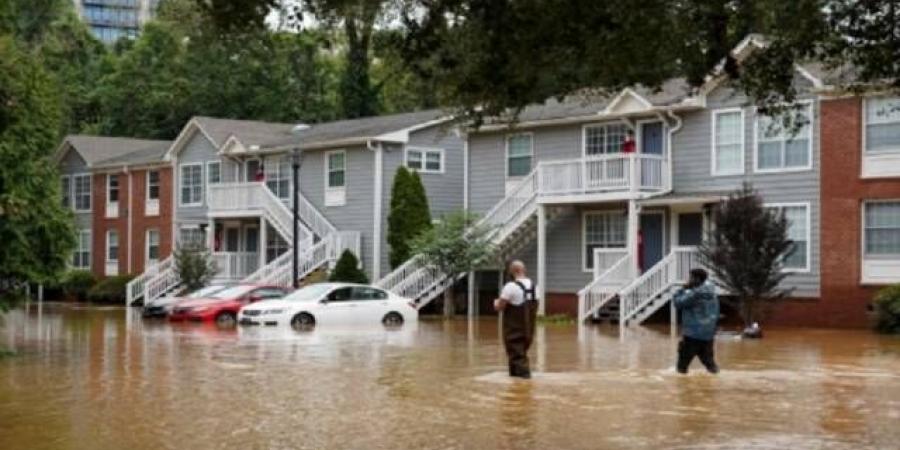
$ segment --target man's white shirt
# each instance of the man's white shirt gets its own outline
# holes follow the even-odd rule
[[[500,297],[513,305],[517,306],[522,305],[525,301],[525,293],[521,287],[515,282],[507,282],[503,288]],[[530,290],[534,287],[532,281],[528,278],[518,278],[516,281],[522,284],[526,289]]]

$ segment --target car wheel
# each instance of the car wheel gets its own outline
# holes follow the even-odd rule
[[[382,322],[385,326],[392,327],[397,327],[402,325],[404,321],[403,316],[396,312],[391,312],[386,314],[382,320]]]
[[[315,318],[311,314],[303,312],[296,315],[291,319],[291,325],[293,329],[300,330],[307,330],[311,329],[315,327]]]
[[[219,314],[215,318],[215,322],[217,326],[224,327],[232,327],[236,325],[236,315],[231,312],[224,312]]]

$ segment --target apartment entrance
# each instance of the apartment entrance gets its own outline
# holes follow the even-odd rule
[[[639,226],[640,232],[640,254],[639,262],[640,270],[643,271],[652,267],[664,257],[664,216],[663,212],[659,211],[657,212],[641,213]]]

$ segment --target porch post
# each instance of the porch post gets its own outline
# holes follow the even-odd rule
[[[468,285],[467,296],[467,301],[468,305],[467,307],[468,317],[471,318],[475,317],[477,304],[475,297],[476,287],[476,279],[475,281],[476,271],[469,271],[467,278]]]
[[[537,235],[538,240],[537,247],[537,295],[540,300],[538,314],[542,316],[545,315],[547,299],[545,295],[546,291],[546,258],[547,254],[546,243],[546,206],[543,204],[539,204],[537,214],[538,214]]]
[[[636,200],[629,200],[628,205],[628,213],[626,229],[627,229],[627,236],[626,240],[627,244],[627,249],[632,259],[631,270],[632,277],[637,277],[639,270],[638,263],[639,259],[637,254],[639,249],[638,248],[639,218],[639,209]]]
[[[207,247],[211,253],[216,251],[215,244],[215,219],[210,217],[209,222],[207,229],[207,233],[206,237]]]
[[[267,241],[267,224],[264,216],[260,216],[260,221],[259,244],[258,248],[259,250],[259,268],[261,268],[267,264],[266,255],[267,251],[266,247]]]

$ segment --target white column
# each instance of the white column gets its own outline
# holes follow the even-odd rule
[[[546,288],[546,261],[547,257],[546,240],[546,205],[540,204],[537,211],[538,217],[537,242],[537,295],[540,300],[538,314],[542,316],[545,315],[547,300],[545,296]]]
[[[267,264],[266,258],[267,228],[267,223],[264,216],[260,216],[260,220],[259,243],[258,250],[259,248],[259,267],[261,268]]]
[[[382,200],[383,168],[383,149],[380,143],[374,149],[374,166],[373,208],[372,266],[369,271],[373,282],[380,279],[382,252],[382,243],[383,239],[382,232]]]
[[[215,252],[215,218],[210,218],[208,223],[206,241],[207,239],[207,245],[210,252]]]
[[[627,232],[627,249],[632,258],[632,275],[637,276],[639,270],[638,265],[638,244],[639,220],[639,207],[637,204],[636,200],[629,200],[628,205]]]

